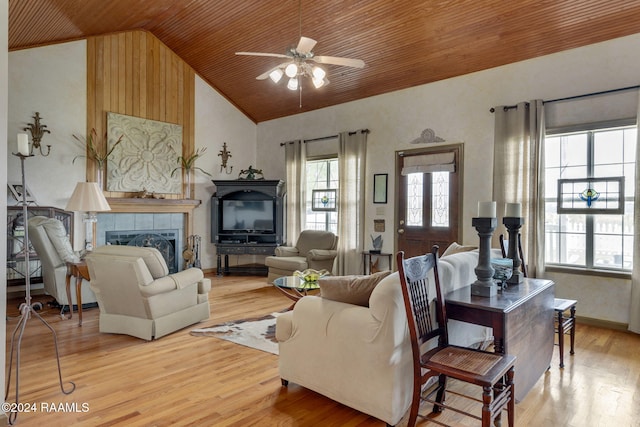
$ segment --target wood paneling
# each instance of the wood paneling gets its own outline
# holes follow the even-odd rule
[[[224,0],[206,1],[142,0],[10,0],[9,5],[9,49],[18,49],[135,29],[148,30],[192,67],[195,71],[255,122],[259,122],[390,92],[640,32],[640,0],[558,0],[541,2],[537,0],[429,1],[399,0],[337,1],[301,1],[301,18],[297,1],[270,0],[250,1]],[[282,62],[279,58],[236,56],[237,51],[284,53],[298,42],[301,33],[318,41],[314,51],[318,55],[351,57],[365,60],[363,70],[327,65],[329,85],[316,91],[308,81],[303,87],[301,108],[298,93],[287,90],[283,80],[277,86],[269,80],[257,81],[255,77]],[[154,51],[158,41],[135,37],[130,42],[134,52],[147,52],[147,58],[133,58],[132,63],[151,59],[156,65],[167,61],[164,51]],[[135,87],[135,77],[130,91],[148,99],[167,99],[169,92],[143,93],[150,87]],[[138,70],[152,73],[149,78],[172,82],[174,76],[165,76],[171,67]],[[157,114],[166,106],[147,104],[129,106],[134,110],[150,108]],[[111,44],[107,51],[122,60],[118,41]],[[130,73],[126,68],[111,71]],[[151,82],[142,74],[141,81]]]
[[[99,135],[104,135],[107,129],[106,116],[107,112],[111,112],[181,125],[183,130],[183,154],[188,155],[194,151],[195,104],[194,106],[195,74],[193,69],[152,34],[145,31],[128,31],[109,35],[89,37],[87,43],[87,133],[94,127]],[[93,177],[95,172],[93,162],[87,162],[87,177]],[[127,193],[107,192],[108,197],[126,197]],[[181,198],[181,195],[166,195],[167,198]]]

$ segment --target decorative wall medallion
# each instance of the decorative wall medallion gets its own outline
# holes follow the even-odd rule
[[[106,189],[110,191],[125,192],[137,192],[143,190],[153,193],[161,193],[180,194],[182,190],[182,179],[181,174],[175,174],[171,177],[171,171],[175,169],[178,157],[182,155],[182,126],[174,124],[129,116],[108,112],[107,116],[108,138],[109,147],[123,134],[123,139],[119,149],[113,152],[108,168]]]
[[[422,131],[421,136],[411,141],[411,144],[423,144],[436,143],[445,142],[444,139],[436,135],[434,129],[427,128]]]

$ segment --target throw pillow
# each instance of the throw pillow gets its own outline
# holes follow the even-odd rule
[[[327,299],[367,307],[369,306],[369,297],[379,282],[392,272],[388,270],[369,275],[335,276],[331,276],[320,278],[318,282],[321,292],[321,296]]]
[[[444,252],[441,257],[443,257],[457,253],[470,251],[475,250],[478,248],[475,246],[467,246],[461,245],[456,242],[453,242]]]

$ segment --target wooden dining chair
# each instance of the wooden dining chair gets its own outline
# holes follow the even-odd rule
[[[523,248],[522,247],[521,235],[522,234],[518,233],[517,240],[517,246],[518,244],[517,252],[521,262],[521,269],[524,277],[528,277],[527,272],[527,268],[524,256]],[[508,246],[508,240],[505,240],[504,235],[500,233],[499,239],[500,247],[503,258],[507,258]]]
[[[429,420],[427,416],[419,414],[421,400],[433,404],[432,412],[436,414],[447,408],[482,421],[482,427],[489,427],[494,420],[500,421],[503,409],[507,410],[509,427],[514,427],[515,413],[514,387],[513,383],[515,356],[506,355],[450,345],[448,341],[447,316],[438,273],[438,247],[434,245],[431,254],[405,259],[404,252],[397,253],[397,261],[405,308],[408,321],[413,359],[413,396],[408,423],[409,427],[414,426],[418,417]],[[446,405],[447,381],[448,377],[482,387],[482,400],[468,396],[461,395],[482,402],[481,416]],[[437,376],[439,381],[432,380],[433,386],[427,387],[423,394],[423,388],[428,381]]]

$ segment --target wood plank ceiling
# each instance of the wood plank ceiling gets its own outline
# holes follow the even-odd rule
[[[197,73],[256,123],[394,91],[640,32],[640,0],[481,0],[351,0],[301,1],[301,16],[297,0],[9,0],[9,49],[14,50],[83,38],[88,36],[138,29],[150,31],[191,66]],[[236,56],[235,51],[285,53],[286,49],[296,44],[301,34],[319,41],[313,51],[318,55],[339,56],[363,59],[367,65],[362,69],[325,65],[330,85],[315,90],[308,81],[302,88],[302,107],[299,106],[299,93],[287,89],[285,79],[277,85],[269,80],[259,81],[254,78],[283,61],[279,58]]]

